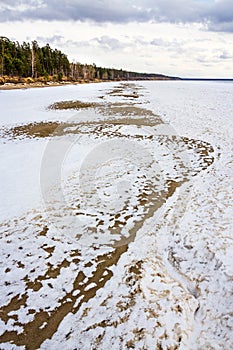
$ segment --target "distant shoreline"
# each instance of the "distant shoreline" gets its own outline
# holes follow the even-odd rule
[[[72,85],[90,84],[93,83],[101,83],[127,81],[127,82],[136,80],[139,81],[167,81],[176,80],[172,78],[158,78],[142,79],[134,78],[136,79],[131,79],[127,80],[123,79],[115,80],[96,80],[98,79],[93,80],[67,81],[56,82],[52,81],[44,82],[36,81],[38,82],[22,83],[5,83],[1,85],[0,86],[0,90],[9,90],[24,89],[37,88],[54,87]]]
[[[38,88],[55,87],[71,85],[78,85],[85,84],[110,82],[131,81],[131,79],[129,80],[99,80],[94,80],[87,81],[87,80],[74,81],[70,81],[54,82],[55,81],[42,82],[36,81],[38,82],[22,83],[7,83],[0,85],[0,90],[10,90],[23,89]],[[143,81],[196,81],[205,81],[203,82],[214,81],[219,82],[223,81],[229,82],[233,82],[233,78],[226,79],[222,78],[183,78],[173,79],[175,78],[167,79],[155,79],[151,78],[153,79],[136,79],[134,80]]]
[[[90,83],[98,83],[98,81],[84,82],[86,81],[82,82],[49,82],[45,83],[41,82],[25,83],[6,83],[2,85],[0,85],[0,90],[11,90],[22,89],[39,88],[54,87],[72,85],[76,85]]]
[[[232,81],[233,83],[233,78],[181,78],[182,81]]]

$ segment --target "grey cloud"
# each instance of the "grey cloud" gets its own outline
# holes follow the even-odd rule
[[[68,40],[64,37],[60,35],[56,35],[52,36],[48,36],[46,37],[38,36],[34,39],[42,46],[49,43],[51,47],[56,47],[64,51],[67,47],[72,48],[80,48],[84,47],[85,49],[90,48],[99,48],[103,51],[113,51],[122,50],[126,47],[134,46],[136,42],[129,42],[131,41],[124,42],[120,41],[116,38],[105,35],[100,37],[95,37],[89,40],[90,41],[76,40],[74,37],[74,40]],[[31,42],[31,38],[27,37],[26,40]]]
[[[208,27],[209,30],[217,32],[226,32],[233,33],[233,19],[232,21],[226,22],[211,22]]]
[[[102,48],[102,49],[113,50],[122,49],[128,45],[125,44],[119,41],[118,39],[107,36],[102,36],[99,38],[95,38],[90,41],[95,42],[99,44]]]
[[[217,23],[228,23],[233,21],[233,5],[232,0],[219,0],[221,1],[216,1],[216,2],[214,7],[210,9],[209,14],[212,19]]]
[[[213,31],[233,32],[233,5],[232,0],[219,0],[217,1],[216,1],[214,6],[210,8],[208,14],[208,18],[210,22],[209,25],[209,29]]]
[[[54,20],[91,20],[97,22],[126,22],[140,19],[145,20],[147,19],[141,10],[133,6],[122,1],[114,1],[110,2],[105,0],[98,0],[94,1],[90,0],[83,1],[79,0],[66,0],[62,1],[52,0],[21,0],[20,2],[16,0],[11,0],[10,2],[4,1],[0,2],[0,21],[31,19]],[[21,9],[25,6],[25,10]]]
[[[185,41],[179,41],[179,43],[176,39],[171,41],[172,40],[165,40],[161,38],[154,38],[151,42],[150,40],[150,45],[156,46],[169,47],[169,48],[173,46],[176,47],[185,43]]]
[[[176,41],[178,40],[174,39],[176,40],[164,40],[160,38],[154,38],[153,40],[149,42],[149,45],[151,45],[167,51],[168,53],[168,51],[172,53],[178,54],[180,55],[186,52],[185,46],[186,42],[183,40]]]
[[[75,38],[72,40],[68,40],[64,37],[60,35],[56,35],[52,36],[42,37],[39,36],[35,38],[41,46],[47,43],[60,49],[64,50],[68,46],[72,48],[82,47],[99,48],[106,51],[117,51],[136,47],[143,52],[143,49],[148,48],[158,48],[158,50],[164,50],[172,52],[176,54],[182,54],[186,52],[185,45],[187,42],[183,40],[165,40],[159,37],[156,37],[152,40],[147,40],[141,36],[137,36],[129,38],[125,37],[125,40],[123,41],[111,36],[105,35],[99,37],[95,37],[87,41],[80,40]],[[29,41],[32,40],[29,38],[25,38]]]
[[[0,21],[33,19],[32,20],[40,19],[45,20],[77,20],[84,21],[88,20],[101,23],[107,22],[120,23],[126,23],[132,21],[137,21],[144,22],[148,21],[165,22],[180,22],[184,23],[191,22],[199,22],[207,24],[209,29],[213,31],[224,31],[233,32],[233,11],[232,0],[137,0],[112,0],[111,2],[106,0],[88,0],[84,1],[78,0],[66,0],[62,1],[52,0],[0,0]]]
[[[225,59],[226,60],[231,59],[232,60],[233,59],[233,55],[229,54],[228,52],[224,51],[223,53],[219,55],[220,60],[221,59]]]
[[[46,37],[38,36],[34,39],[40,43],[45,44],[49,43],[50,45],[57,44],[64,44],[66,43],[66,39],[63,36],[59,35],[53,35],[55,36]],[[32,39],[29,37],[25,38],[29,41]]]
[[[157,38],[153,39],[150,43],[151,45],[156,46],[164,46],[165,43],[163,39],[159,38]]]

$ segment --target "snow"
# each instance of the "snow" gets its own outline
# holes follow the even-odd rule
[[[233,303],[232,290],[233,206],[232,202],[233,182],[232,172],[233,160],[233,84],[225,82],[201,82],[159,82],[106,83],[25,90],[2,91],[0,95],[1,111],[0,118],[1,136],[0,145],[2,170],[0,174],[1,192],[0,228],[1,232],[1,294],[0,302],[3,318],[0,324],[1,349],[24,349],[32,340],[36,348],[53,350],[62,346],[66,349],[159,349],[229,349],[233,347]],[[41,138],[11,137],[4,132],[6,128],[41,121],[65,121],[73,124],[66,135]],[[110,119],[121,118],[120,112],[112,115],[111,105],[123,102],[130,108],[139,107],[152,111],[161,122],[154,125],[114,124],[107,122],[109,110]],[[74,99],[102,104],[101,108],[79,111],[56,111],[46,108],[54,102]],[[138,99],[129,99],[110,92],[117,87],[127,94],[138,93]],[[22,343],[18,336],[30,321],[31,325]]]

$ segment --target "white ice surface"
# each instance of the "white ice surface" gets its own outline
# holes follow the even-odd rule
[[[228,350],[233,348],[233,323],[232,319],[233,305],[233,259],[232,255],[233,243],[233,205],[232,201],[233,185],[233,84],[221,82],[178,82],[136,82],[146,89],[141,91],[148,102],[144,106],[160,116],[169,126],[169,133],[208,142],[214,147],[214,164],[191,179],[188,185],[177,191],[157,213],[157,218],[150,218],[140,230],[135,240],[116,265],[112,267],[113,277],[97,293],[96,297],[83,304],[76,314],[70,313],[65,317],[52,337],[41,344],[41,349],[56,349],[62,346],[67,350],[96,348],[103,349],[118,349],[133,346],[137,349],[154,349],[155,340],[161,339],[162,349],[173,349],[181,333],[182,337],[179,348],[184,350],[221,349]],[[84,248],[81,262],[76,266],[69,250],[81,248],[67,237],[62,237],[51,227],[47,236],[36,236],[40,229],[36,224],[46,225],[45,218],[35,218],[44,208],[40,184],[41,161],[48,143],[47,139],[10,140],[3,138],[0,142],[1,161],[0,184],[1,205],[0,214],[3,230],[1,270],[2,281],[11,282],[9,286],[2,282],[1,305],[7,304],[13,296],[24,293],[26,274],[33,280],[46,273],[48,262],[56,267],[66,259],[71,264],[61,268],[57,278],[47,276],[42,282],[43,287],[37,291],[29,290],[26,309],[15,310],[20,322],[30,322],[34,317],[26,312],[30,309],[46,308],[50,311],[59,305],[59,300],[72,290],[73,277],[78,270],[82,270],[89,279],[96,266],[85,267],[85,263],[95,257],[95,253]],[[117,84],[111,83],[10,91],[0,91],[0,126],[7,127],[36,121],[65,120],[79,116],[81,120],[87,120],[87,114],[70,111],[50,111],[45,108],[54,101],[65,100],[102,101],[97,98]],[[70,199],[78,196],[79,187],[73,175],[82,165],[82,159],[103,140],[84,134],[81,145],[75,140],[63,166],[63,179],[75,187],[64,189]],[[171,174],[173,161],[170,154],[165,155],[166,148],[150,150],[158,159],[161,169]],[[142,276],[134,285],[130,285],[130,268],[139,261],[143,261]],[[120,134],[132,136],[139,134],[147,136],[150,128],[127,127],[120,128]],[[13,318],[6,323],[0,323],[1,333],[12,330]],[[87,220],[93,214],[90,210],[80,214],[80,222]],[[22,347],[3,343],[2,349],[21,349]],[[56,247],[50,256],[45,247]],[[140,170],[141,177],[148,175],[143,166]],[[114,188],[108,187],[108,195],[114,195]],[[150,143],[145,140],[143,148],[150,149]],[[94,288],[95,283],[88,283],[86,290]],[[25,265],[24,269],[17,267],[20,261]],[[11,267],[10,273],[5,273],[7,265]],[[176,308],[181,308],[183,312],[175,312]],[[141,188],[135,187],[133,194]],[[139,101],[146,102],[141,96]],[[105,327],[100,326],[105,321]]]

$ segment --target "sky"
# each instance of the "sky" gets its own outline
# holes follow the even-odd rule
[[[37,40],[40,46],[49,43],[52,48],[56,48],[67,54],[70,61],[85,63],[94,63],[101,66],[119,68],[133,71],[164,74],[173,76],[188,77],[223,78],[233,78],[233,0],[87,0],[0,0],[0,35],[19,42]]]

